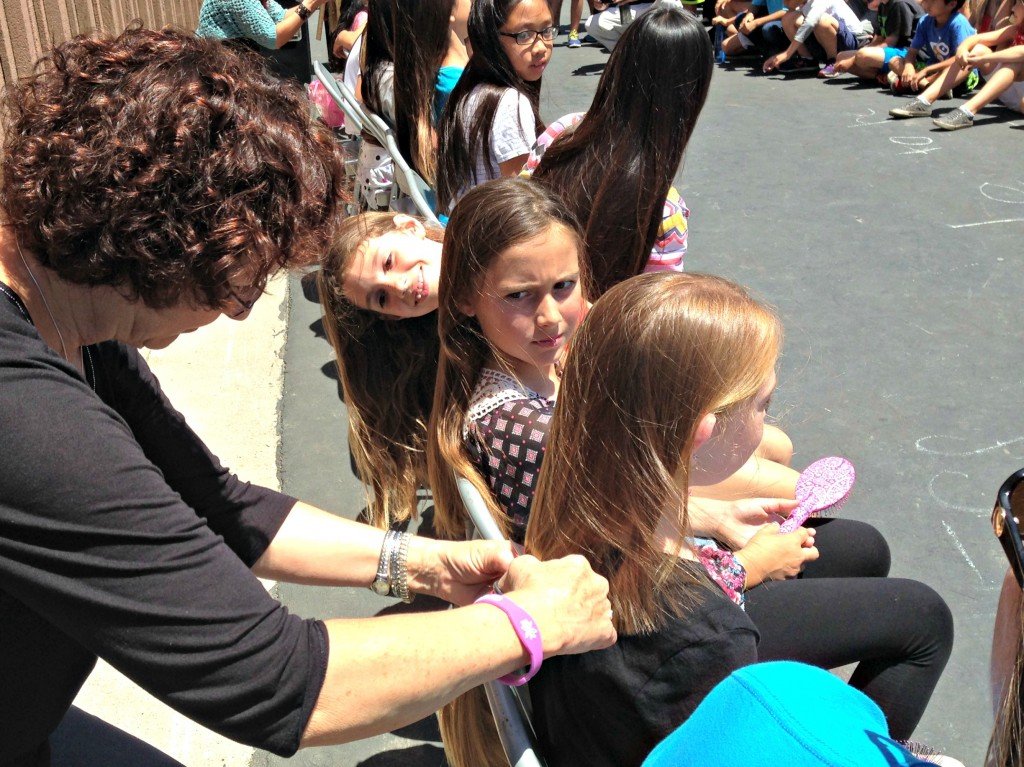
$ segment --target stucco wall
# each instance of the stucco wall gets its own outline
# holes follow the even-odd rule
[[[97,29],[120,32],[131,20],[140,19],[146,27],[157,28],[170,24],[185,29],[195,29],[201,0],[0,0],[0,84],[8,83],[29,73],[35,61],[56,43],[78,34]]]

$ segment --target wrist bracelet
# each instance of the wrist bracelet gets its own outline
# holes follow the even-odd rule
[[[411,535],[406,532],[397,533],[397,541],[390,562],[389,582],[392,594],[407,603],[411,603],[415,595],[410,595],[408,588],[407,558]]]
[[[529,654],[530,662],[528,670],[522,674],[511,673],[499,678],[502,683],[512,686],[521,686],[534,677],[539,670],[543,659],[543,647],[540,632],[534,620],[527,612],[514,602],[503,595],[493,594],[487,594],[478,598],[475,602],[493,605],[505,613],[520,641]]]

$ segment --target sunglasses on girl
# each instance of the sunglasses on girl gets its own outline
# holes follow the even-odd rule
[[[1020,469],[1008,478],[1000,488],[992,515],[993,530],[1003,549],[1020,587],[1024,590],[1024,544],[1021,537],[1019,517],[1024,511],[1024,469]]]

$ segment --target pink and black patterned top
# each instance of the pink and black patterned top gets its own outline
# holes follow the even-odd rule
[[[477,469],[486,480],[499,506],[509,517],[512,523],[512,537],[515,542],[522,543],[544,452],[555,400],[544,397],[526,388],[516,379],[500,371],[485,368],[481,372],[472,396],[465,426],[465,439],[468,451]]]

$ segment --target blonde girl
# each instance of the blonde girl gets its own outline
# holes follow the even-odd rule
[[[567,361],[536,498],[526,530],[526,551],[542,558],[582,553],[608,581],[619,640],[615,648],[580,657],[576,663],[547,662],[531,683],[535,725],[549,765],[633,765],[686,718],[710,688],[739,665],[785,656],[827,667],[860,661],[851,681],[883,707],[896,737],[909,738],[949,655],[953,623],[944,602],[929,587],[910,581],[880,577],[842,577],[815,561],[814,536],[806,529],[787,536],[768,524],[735,556],[747,588],[745,613],[708,574],[688,540],[694,535],[688,495],[691,483],[715,483],[735,472],[759,444],[782,333],[774,315],[732,283],[708,276],[662,273],[638,276],[613,287],[595,305],[576,336]],[[471,694],[444,711],[441,727],[452,766],[501,764],[482,700]],[[806,566],[805,578],[789,578]],[[771,587],[750,588],[771,578]]]

